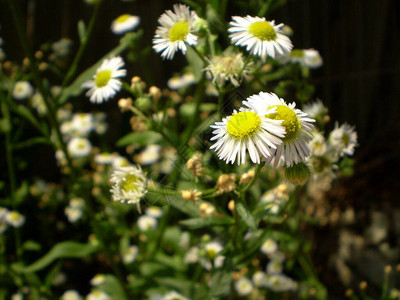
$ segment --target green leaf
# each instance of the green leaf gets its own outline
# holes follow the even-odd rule
[[[192,281],[191,281],[187,279],[171,277],[163,277],[161,278],[156,278],[155,280],[159,286],[164,286],[169,288],[173,290],[177,290],[178,291],[184,295],[190,295],[190,293],[192,286]]]
[[[220,32],[225,32],[225,23],[217,12],[218,8],[214,9],[213,6],[208,4],[207,6],[206,17],[207,20],[211,27],[216,30]]]
[[[196,81],[199,81],[201,78],[203,74],[204,64],[202,60],[198,55],[191,47],[187,47],[186,58],[191,67],[191,71],[192,71],[195,77]]]
[[[46,254],[41,258],[32,264],[26,267],[19,267],[16,271],[23,273],[35,272],[40,270],[48,266],[54,261],[58,259],[65,258],[82,258],[90,255],[98,250],[97,246],[90,244],[84,244],[72,241],[66,241],[57,244]]]
[[[195,229],[206,227],[217,226],[228,226],[234,224],[234,220],[232,218],[228,217],[224,217],[208,216],[209,217],[199,218],[193,218],[184,220],[180,222],[181,224],[192,228]]]
[[[39,251],[41,249],[41,245],[39,243],[32,240],[27,240],[22,246],[22,248],[26,251]]]
[[[99,288],[110,296],[112,300],[126,300],[127,298],[122,285],[117,278],[113,275],[109,274],[105,274],[104,277],[105,281],[99,287]]]
[[[174,270],[182,272],[183,271],[186,269],[186,265],[183,262],[180,256],[176,255],[172,256],[171,255],[167,255],[161,252],[158,252],[155,258],[156,261],[169,268]]]
[[[143,262],[139,267],[140,273],[145,277],[150,277],[158,274],[162,272],[163,271],[168,271],[168,268],[162,264],[155,262]]]
[[[18,204],[22,203],[27,196],[29,192],[29,187],[27,182],[25,180],[17,190],[15,193],[14,197],[14,201]]]
[[[81,43],[83,43],[83,42],[86,38],[86,28],[85,24],[83,20],[79,20],[78,23],[78,32],[79,38]]]
[[[140,146],[145,146],[151,144],[155,144],[159,143],[162,139],[162,135],[156,132],[151,131],[147,131],[145,132],[133,132],[126,135],[121,138],[117,141],[117,146],[120,147],[124,147],[130,145],[136,144]]]
[[[198,207],[193,203],[189,201],[183,199],[179,193],[173,190],[171,194],[171,190],[166,190],[165,194],[163,194],[162,190],[158,191],[154,191],[150,190],[146,196],[146,202],[151,205],[160,206],[170,205],[182,212],[192,217],[196,217],[200,216]]]
[[[28,120],[37,127],[40,128],[41,128],[41,126],[39,122],[29,109],[26,106],[22,105],[17,105],[15,106],[14,107],[16,113],[17,113]]]
[[[240,202],[238,202],[235,204],[235,208],[237,212],[242,219],[246,224],[247,226],[253,230],[256,230],[257,228],[256,223],[253,216],[251,214],[247,207],[246,207],[244,203]]]
[[[229,272],[221,270],[214,273],[211,279],[210,294],[209,292],[210,297],[221,297],[229,293],[232,279],[233,275],[231,272]]]
[[[133,43],[143,35],[143,31],[139,30],[138,32],[126,34],[121,40],[121,43],[102,58],[96,63],[92,66],[84,71],[72,84],[67,87],[63,89],[59,99],[59,104],[61,105],[65,103],[70,97],[75,97],[80,95],[83,91],[82,84],[92,79],[97,69],[102,63],[104,59],[108,59],[121,53],[129,47]]]

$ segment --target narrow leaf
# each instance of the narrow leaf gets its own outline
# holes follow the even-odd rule
[[[62,258],[82,258],[87,256],[97,251],[97,247],[91,244],[84,244],[72,241],[66,241],[60,243],[56,245],[46,254],[41,258],[32,264],[26,267],[21,267],[18,271],[24,273],[35,272],[40,270],[46,267],[56,260]]]
[[[256,223],[253,217],[248,209],[242,202],[238,202],[235,206],[237,212],[242,219],[246,224],[247,226],[253,230],[256,230],[257,228]]]
[[[233,219],[229,217],[225,217],[221,218],[222,217],[208,216],[210,217],[198,218],[193,218],[181,221],[181,224],[195,229],[200,228],[214,226],[228,226],[234,224],[234,220]]]

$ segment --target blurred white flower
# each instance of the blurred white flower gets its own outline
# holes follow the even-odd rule
[[[93,286],[98,286],[104,283],[105,282],[105,278],[104,274],[97,274],[91,279],[90,284]]]
[[[102,64],[97,70],[94,76],[92,81],[88,81],[81,86],[90,90],[85,94],[90,97],[90,102],[98,104],[108,100],[114,96],[121,88],[122,84],[119,78],[126,75],[126,70],[121,68],[125,66],[123,59],[118,56],[110,59],[105,59]]]
[[[140,17],[128,14],[123,14],[117,18],[112,22],[111,29],[114,34],[123,34],[130,31],[134,30],[139,24],[140,22]]]
[[[177,90],[185,88],[195,83],[195,78],[193,73],[189,73],[189,72],[184,74],[181,76],[174,76],[168,80],[167,85],[169,89],[173,90]]]
[[[339,128],[338,121],[335,124],[335,129],[330,133],[329,140],[330,145],[336,150],[339,156],[349,155],[348,156],[353,155],[355,147],[358,145],[357,140],[357,134],[353,126],[346,124],[342,124]]]
[[[73,137],[68,143],[67,147],[68,151],[72,157],[77,158],[84,157],[88,156],[91,152],[92,150],[92,146],[89,140],[85,138],[79,137]]]
[[[81,300],[82,298],[78,291],[74,290],[68,290],[64,292],[60,299],[61,300]]]
[[[252,281],[247,278],[243,277],[242,277],[235,281],[235,288],[237,292],[240,296],[245,296],[250,294],[253,290],[253,285]]]
[[[188,300],[190,299],[183,296],[175,291],[172,291],[170,292],[160,299],[161,300]]]
[[[129,264],[135,261],[137,257],[138,253],[139,250],[137,246],[133,245],[132,245],[122,253],[122,259],[125,264]]]
[[[19,81],[15,83],[12,95],[13,95],[14,98],[18,100],[22,100],[28,98],[33,95],[34,90],[31,84],[27,81]]]
[[[93,290],[91,293],[86,296],[86,300],[111,300],[110,296],[102,291],[98,290]]]
[[[16,211],[11,211],[6,214],[5,219],[8,224],[16,228],[18,228],[22,226],[25,222],[25,217],[18,212]]]
[[[267,239],[262,245],[260,249],[260,251],[267,255],[271,254],[277,251],[278,249],[278,245],[276,241],[272,239]]]
[[[137,223],[140,230],[144,231],[155,230],[157,226],[157,219],[154,218],[150,216],[145,215],[138,217]]]

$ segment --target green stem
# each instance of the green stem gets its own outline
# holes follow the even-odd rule
[[[98,1],[95,5],[94,11],[91,18],[89,22],[89,25],[84,38],[82,39],[81,44],[75,57],[63,81],[62,86],[63,87],[65,87],[69,83],[71,79],[74,75],[78,67],[78,65],[82,57],[87,45],[95,24],[98,14],[100,7],[100,5],[102,1]]]
[[[256,180],[263,166],[263,164],[258,164],[256,168],[254,176],[248,184],[241,192],[242,196],[244,196],[247,191],[252,187]]]
[[[14,196],[16,189],[16,180],[15,171],[13,163],[14,162],[12,150],[11,135],[12,126],[11,117],[8,106],[3,97],[1,97],[1,108],[3,116],[7,125],[6,126],[8,127],[5,133],[6,158],[7,162],[8,171],[8,175],[10,183],[10,193],[13,205],[15,206],[16,204],[14,200]]]
[[[199,83],[194,96],[195,110],[193,116],[191,119],[185,136],[183,145],[187,145],[194,132],[196,125],[198,122],[200,107],[200,105],[203,99],[205,92],[205,77],[204,72]]]
[[[29,45],[27,41],[27,36],[25,31],[22,26],[21,18],[19,9],[18,9],[16,1],[12,0],[8,0],[8,2],[18,34],[20,40],[25,54],[30,61],[30,65],[32,69],[33,76],[36,86],[43,97],[48,113],[49,120],[52,127],[54,128],[59,145],[65,156],[69,167],[72,173],[75,174],[75,169],[73,166],[71,158],[68,152],[60,130],[60,127],[56,118],[56,114],[55,109],[51,100],[50,101],[51,96],[45,88],[41,79],[40,73],[37,62]]]
[[[223,115],[223,108],[225,92],[223,89],[219,89],[218,100],[218,106],[217,110],[218,108],[219,118],[221,119]]]
[[[193,50],[203,62],[205,64],[203,65],[208,65],[208,63],[201,53],[199,52],[195,46],[191,46],[189,45],[190,48],[193,49]]]

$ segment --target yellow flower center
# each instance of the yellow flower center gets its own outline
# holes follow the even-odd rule
[[[210,259],[214,259],[216,256],[217,252],[213,249],[209,249],[205,252],[207,253],[207,257]]]
[[[264,41],[268,41],[275,40],[277,35],[275,30],[273,26],[267,21],[261,21],[253,23],[249,26],[249,33],[261,40]]]
[[[189,33],[190,32],[189,27],[189,25],[187,21],[180,21],[178,22],[170,28],[169,33],[169,39],[171,42],[180,41],[184,41]]]
[[[346,145],[346,148],[349,144],[349,139],[350,141],[349,134],[348,136],[345,132],[342,137],[342,141],[345,147]]]
[[[78,141],[77,148],[80,149],[84,149],[86,147],[86,143],[82,141],[80,141],[79,143]]]
[[[128,19],[132,16],[128,14],[124,14],[120,16],[116,19],[117,24],[118,23],[123,23],[128,20]]]
[[[276,105],[276,112],[268,115],[265,117],[277,120],[283,120],[282,125],[283,126],[284,126],[286,131],[285,138],[281,139],[285,142],[289,141],[295,138],[301,128],[301,125],[297,116],[293,109],[283,105]]]
[[[252,112],[240,112],[231,117],[227,123],[227,131],[229,135],[238,140],[247,138],[252,136],[257,133],[257,132],[261,126],[261,119],[256,113]]]
[[[98,88],[100,88],[106,86],[110,80],[112,76],[112,74],[111,70],[104,70],[96,74],[95,79],[95,83]]]
[[[129,174],[125,176],[124,180],[121,184],[121,188],[126,192],[128,192],[136,190],[138,187],[137,182],[139,178],[138,176],[130,174]]]

